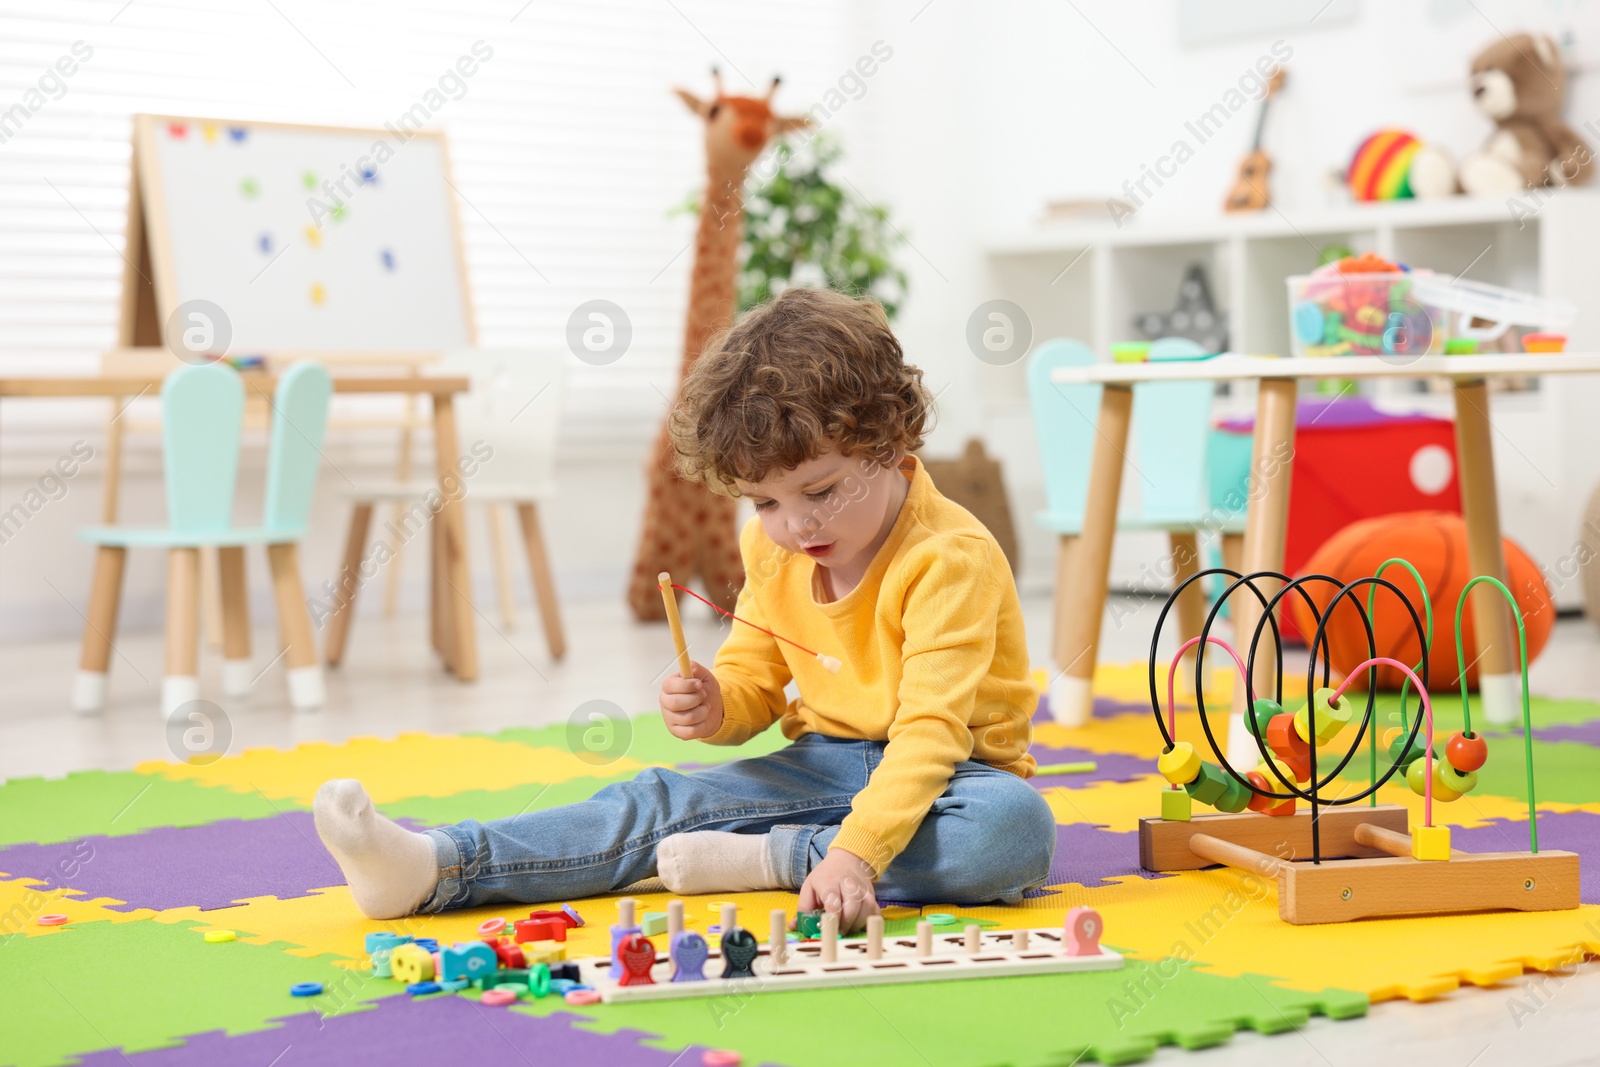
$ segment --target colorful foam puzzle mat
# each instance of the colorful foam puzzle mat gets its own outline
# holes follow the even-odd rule
[[[281,1067],[359,1062],[602,1063],[642,1067],[697,1064],[705,1048],[737,1049],[746,1064],[828,1067],[841,1061],[831,1033],[849,1036],[853,1062],[1029,1067],[1085,1061],[1115,1064],[1142,1061],[1163,1045],[1197,1049],[1226,1043],[1240,1027],[1269,1034],[1295,1031],[1316,1013],[1340,1020],[1364,1015],[1373,1001],[1438,999],[1465,985],[1490,986],[1529,971],[1557,971],[1600,951],[1600,703],[1535,700],[1541,846],[1580,853],[1583,868],[1578,911],[1432,916],[1298,927],[1279,921],[1273,886],[1225,867],[1158,875],[1138,867],[1138,818],[1158,813],[1160,782],[1144,664],[1100,668],[1094,716],[1081,729],[1057,725],[1041,705],[1033,740],[1040,762],[1095,761],[1095,772],[1033,779],[1058,819],[1056,856],[1047,884],[1012,908],[967,901],[885,902],[886,932],[903,935],[925,914],[944,912],[989,931],[1059,927],[1069,907],[1092,906],[1104,919],[1103,943],[1127,958],[1122,970],[762,993],[750,996],[572,1006],[555,995],[492,1008],[470,993],[410,996],[400,984],[368,973],[365,935],[382,930],[451,942],[476,938],[480,922],[564,903],[558,900],[377,923],[361,918],[315,833],[307,806],[327,777],[362,777],[383,812],[415,828],[568,804],[651,765],[690,768],[768,752],[786,743],[774,730],[736,751],[672,739],[655,714],[638,717],[624,757],[600,767],[572,755],[563,725],[444,737],[414,735],[238,753],[204,767],[152,761],[125,772],[94,772],[0,783],[0,1001],[13,1021],[0,1028],[0,1064],[20,1067],[268,1063]],[[1491,851],[1526,844],[1527,813],[1512,751],[1521,733],[1485,731],[1506,775],[1437,810],[1462,850]],[[760,938],[771,908],[797,909],[795,893],[749,893],[685,898],[691,928],[708,932],[714,900],[733,900]],[[572,955],[605,954],[616,897],[569,901],[588,921],[568,934]],[[665,911],[668,895],[645,884],[630,891],[642,911]],[[1417,807],[1409,788],[1380,790],[1379,801]],[[1179,713],[1178,730],[1193,737],[1199,726],[1193,711]],[[1435,708],[1443,725],[1460,712],[1441,694]],[[291,985],[321,982],[322,995],[294,998]],[[1226,679],[1219,675],[1214,699],[1227,702]],[[203,935],[222,929],[236,936],[213,943]]]

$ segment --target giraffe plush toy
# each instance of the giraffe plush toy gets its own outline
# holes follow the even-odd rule
[[[744,228],[742,192],[747,170],[775,137],[810,124],[808,118],[775,116],[770,103],[780,81],[775,77],[765,98],[725,96],[717,70],[713,70],[715,96],[706,101],[683,89],[676,90],[681,100],[703,120],[708,179],[701,205],[693,265],[680,382],[698,358],[708,340],[731,325],[735,316],[737,259]],[[662,621],[666,610],[658,585],[658,575],[665,570],[684,583],[698,574],[710,599],[730,611],[745,580],[738,545],[735,501],[678,477],[669,434],[664,423],[653,447],[647,467],[648,498],[627,600],[638,620]]]

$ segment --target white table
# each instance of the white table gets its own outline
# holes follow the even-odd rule
[[[1600,354],[1577,353],[1402,357],[1271,358],[1228,353],[1206,360],[1094,365],[1055,369],[1051,381],[1060,384],[1101,384],[1103,388],[1086,510],[1074,566],[1075,581],[1064,593],[1062,657],[1051,691],[1051,709],[1059,721],[1077,725],[1087,720],[1106,591],[1135,383],[1190,380],[1257,382],[1258,395],[1241,572],[1282,571],[1299,381],[1306,379],[1450,378],[1454,387],[1459,475],[1471,573],[1506,580],[1495,480],[1487,382],[1491,378],[1600,372]],[[1520,678],[1513,620],[1497,590],[1481,585],[1472,593],[1472,610],[1480,654],[1480,697],[1487,720],[1506,723],[1520,716]],[[1228,741],[1229,763],[1250,766],[1258,754],[1253,740],[1242,726],[1243,687],[1237,685]],[[1236,604],[1235,633],[1251,633],[1260,618],[1260,604],[1245,596]],[[1257,693],[1273,685],[1273,665],[1260,658],[1253,680]]]

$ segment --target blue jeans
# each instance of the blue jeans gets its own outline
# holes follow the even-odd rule
[[[783,885],[795,891],[826,853],[854,799],[882,758],[886,743],[808,734],[778,752],[689,773],[650,767],[630,781],[610,784],[586,801],[483,823],[472,820],[427,831],[435,843],[441,879],[419,912],[500,904],[576,899],[607,893],[656,875],[655,846],[668,835],[701,829],[767,834],[771,871]],[[912,903],[1014,903],[1048,877],[1056,839],[1056,822],[1045,800],[1023,779],[979,761],[959,763],[947,788],[934,803],[904,851],[893,860],[874,886],[879,899]]]

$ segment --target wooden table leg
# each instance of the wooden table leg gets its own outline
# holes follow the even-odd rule
[[[127,552],[123,546],[101,545],[97,550],[89,608],[85,621],[80,666],[74,685],[73,706],[78,712],[95,712],[104,709],[108,685],[108,672],[115,634]]]
[[[1053,612],[1052,659],[1059,664],[1070,662],[1071,656],[1065,653],[1066,641],[1072,604],[1068,595],[1074,581],[1073,561],[1077,538],[1073,535],[1063,534],[1058,537],[1056,577],[1053,588]]]
[[[446,619],[451,637],[453,669],[459,681],[475,681],[479,670],[471,580],[461,495],[461,475],[458,467],[459,451],[452,396],[439,392],[433,395],[436,466],[444,503],[434,521],[443,544],[440,563]]]
[[[1086,723],[1092,709],[1092,687],[1100,631],[1108,591],[1109,573],[1132,406],[1132,386],[1109,384],[1103,387],[1083,527],[1073,552],[1075,580],[1065,592],[1061,654],[1069,658],[1055,665],[1059,673],[1050,688],[1051,711],[1056,720],[1069,726]]]
[[[1249,498],[1240,571],[1246,574],[1259,571],[1282,572],[1292,467],[1298,388],[1295,379],[1264,379],[1260,381],[1249,478]],[[1227,759],[1240,773],[1254,768],[1260,759],[1255,740],[1243,724],[1246,692],[1241,681],[1235,681],[1227,744]],[[1235,622],[1235,646],[1241,657],[1247,659],[1250,640],[1262,616],[1260,601],[1243,589],[1233,595],[1231,606]],[[1258,694],[1270,694],[1276,680],[1270,625],[1263,633],[1252,682]],[[1270,598],[1279,589],[1279,582],[1256,582],[1261,594]]]
[[[1454,383],[1460,492],[1467,536],[1470,576],[1489,575],[1505,583],[1506,574],[1494,468],[1487,382],[1458,380]],[[1483,715],[1490,723],[1505,724],[1520,719],[1520,664],[1514,625],[1508,605],[1499,591],[1486,583],[1476,587],[1470,595],[1477,656],[1478,684]],[[1456,609],[1453,604],[1438,606],[1450,613]]]
[[[221,636],[224,659],[222,677],[223,692],[229,696],[244,696],[249,692],[253,679],[251,663],[251,639],[246,567],[244,549],[240,546],[222,546],[217,549],[219,583]]]

